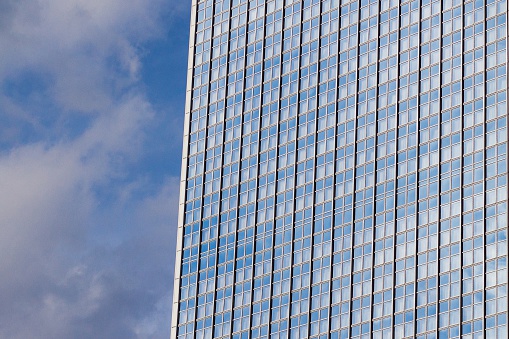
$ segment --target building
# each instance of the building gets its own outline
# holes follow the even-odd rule
[[[507,338],[508,297],[507,187],[507,0],[424,0],[418,1],[374,0],[193,0],[189,78],[172,332],[174,338]]]

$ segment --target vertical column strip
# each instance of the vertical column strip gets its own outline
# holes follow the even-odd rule
[[[192,86],[195,44],[195,37],[197,14],[197,0],[192,0],[189,36],[188,58],[188,62],[185,109],[184,126],[182,153],[182,158],[180,186],[178,213],[175,263],[172,307],[171,334],[171,339],[176,339],[178,330],[178,319],[180,295],[181,269],[182,264],[183,232],[185,212],[185,203],[187,175],[189,135],[191,120]]]

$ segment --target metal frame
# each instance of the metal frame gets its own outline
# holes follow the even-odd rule
[[[183,133],[182,161],[180,187],[178,214],[178,227],[177,231],[174,280],[173,291],[172,310],[171,331],[170,338],[177,339],[178,312],[180,289],[180,281],[181,265],[183,238],[182,240],[183,232],[184,216],[188,157],[188,150],[192,93],[192,85],[194,61],[194,53],[195,37],[197,0],[192,0],[190,16],[191,20],[189,40],[188,61],[188,66],[186,92],[185,113]]]

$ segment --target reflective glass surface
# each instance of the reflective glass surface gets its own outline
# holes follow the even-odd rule
[[[185,185],[179,269],[174,338],[507,338],[507,287],[507,192],[507,0],[420,0],[408,1],[383,0],[195,0],[188,122],[187,151],[184,155]]]

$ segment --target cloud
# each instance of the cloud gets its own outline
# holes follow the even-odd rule
[[[147,150],[147,138],[161,113],[154,110],[144,91],[140,78],[143,44],[165,33],[161,14],[181,10],[179,6],[172,10],[164,0],[52,0],[0,1],[0,45],[11,47],[0,52],[0,116],[5,122],[0,128],[0,273],[0,338],[156,338],[169,337],[170,323],[174,245],[178,200],[178,179],[167,175],[163,183],[154,183],[147,174],[137,171],[137,164]],[[179,125],[171,133],[180,134]]]
[[[152,114],[140,98],[134,97],[118,107],[118,112],[99,120],[80,137],[70,142],[47,146],[41,143],[16,148],[0,159],[0,185],[2,192],[0,199],[1,250],[0,273],[3,277],[0,283],[0,337],[25,338],[37,333],[41,338],[64,337],[79,338],[78,333],[83,333],[83,337],[149,337],[151,331],[169,330],[169,318],[161,322],[170,312],[167,306],[171,284],[172,234],[175,230],[178,184],[177,179],[171,179],[157,191],[141,198],[137,194],[141,185],[111,185],[115,178],[121,177],[127,159],[134,157],[143,134],[139,128],[143,119]],[[118,190],[117,198],[104,209],[95,190],[109,188]]]
[[[11,92],[22,91],[22,98],[16,104],[20,107],[35,112],[42,105],[50,103],[60,113],[46,112],[50,116],[58,115],[54,120],[64,120],[68,113],[89,114],[104,114],[113,103],[113,99],[138,85],[141,64],[140,51],[143,43],[162,36],[165,32],[164,27],[166,23],[162,21],[163,14],[174,11],[164,0],[126,0],[30,0],[8,1],[1,4],[4,10],[0,16],[0,46],[9,46],[0,53],[0,83]],[[37,122],[47,121],[49,116],[43,116],[38,112],[39,117],[15,121],[17,124],[31,123],[37,128]],[[14,109],[12,100],[7,105],[10,96],[4,94],[4,98],[0,97],[0,108],[8,113]],[[35,88],[28,88],[27,83],[41,85]]]

